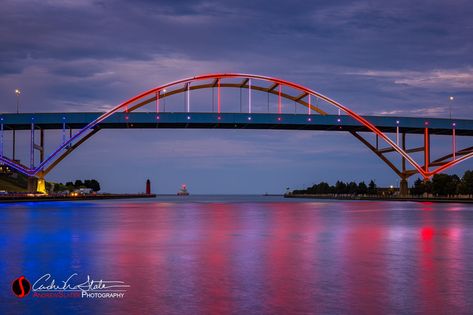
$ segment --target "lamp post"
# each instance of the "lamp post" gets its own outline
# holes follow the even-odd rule
[[[13,135],[12,133],[13,139],[13,145],[12,156],[14,162],[16,158],[16,131],[17,130],[13,129]],[[17,114],[19,113],[19,104],[21,91],[19,89],[15,89],[16,98],[17,100],[16,104]]]
[[[454,121],[452,124],[452,157],[454,161],[456,158],[456,136],[455,127],[456,123]],[[450,121],[452,118],[452,113],[451,115],[452,109],[452,105],[454,98],[453,96],[449,96],[450,103],[449,101],[450,109]]]
[[[450,119],[452,118],[452,103],[454,99],[454,97],[452,96],[450,96],[449,99],[450,100],[449,105]]]
[[[19,89],[15,89],[15,93],[17,97],[16,108],[17,106],[17,113],[19,113],[19,100],[21,92]]]
[[[165,93],[166,95],[166,89],[163,89],[163,111],[166,112],[166,101],[165,96],[166,98]]]

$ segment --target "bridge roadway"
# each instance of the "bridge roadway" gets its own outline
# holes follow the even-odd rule
[[[206,113],[162,112],[158,114],[154,112],[117,112],[99,124],[100,128],[116,129],[135,128],[206,128],[243,129],[268,129],[301,130],[350,131],[368,131],[364,126],[350,116],[294,114],[238,113]],[[399,126],[399,132],[407,133],[420,134],[424,132],[425,127],[429,128],[429,134],[447,135],[452,133],[454,127],[457,136],[473,136],[473,120],[457,119],[426,118],[383,116],[362,116],[384,132],[396,132],[396,127]],[[0,122],[3,126],[3,130],[30,130],[32,122],[36,128],[45,129],[63,129],[65,125],[67,129],[80,129],[104,113],[98,112],[68,112],[66,113],[38,113],[0,114]]]

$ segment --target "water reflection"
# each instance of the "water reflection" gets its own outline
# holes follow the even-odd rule
[[[468,298],[473,292],[473,250],[469,245],[472,238],[473,211],[469,205],[395,202],[339,202],[289,201],[278,198],[246,197],[201,197],[144,201],[109,201],[68,203],[14,204],[0,205],[0,272],[5,275],[0,294],[4,308],[20,314],[36,313],[40,309],[49,312],[104,313],[148,313],[153,310],[160,314],[325,314],[329,313],[398,314],[403,313],[466,314],[473,306]],[[28,297],[20,301],[10,293],[10,281],[21,275],[34,279],[45,273],[52,273],[59,279],[75,272],[84,276],[88,274],[100,278],[126,281],[132,286],[123,300],[91,300],[77,299],[51,300]]]

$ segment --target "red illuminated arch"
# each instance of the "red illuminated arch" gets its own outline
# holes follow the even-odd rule
[[[321,100],[339,109],[360,123],[383,140],[395,151],[399,154],[414,167],[415,171],[425,178],[429,177],[473,156],[473,152],[464,155],[457,159],[444,164],[433,171],[426,170],[384,133],[366,119],[340,103],[318,92],[298,84],[288,81],[276,78],[258,75],[234,73],[218,73],[214,74],[207,74],[183,79],[172,82],[150,89],[131,98],[113,108],[90,123],[71,137],[35,168],[30,169],[4,157],[0,157],[2,161],[24,173],[32,176],[40,173],[44,174],[48,172],[73,150],[97,132],[96,126],[115,113],[122,111],[131,112],[145,105],[157,100],[190,90],[218,87],[219,88],[246,88],[275,94],[298,103],[322,115],[327,114],[319,108],[311,104],[310,97]],[[298,92],[295,96],[282,91],[280,87],[288,87]],[[262,81],[270,83],[272,85],[267,87],[251,83],[253,79],[258,83]],[[221,80],[241,78],[239,83],[226,82]],[[66,152],[62,150],[69,148]]]

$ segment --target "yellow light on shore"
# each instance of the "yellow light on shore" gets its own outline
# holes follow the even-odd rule
[[[21,93],[22,92],[18,89],[15,89],[15,93],[16,95],[20,95]]]

